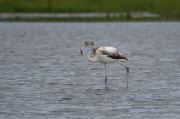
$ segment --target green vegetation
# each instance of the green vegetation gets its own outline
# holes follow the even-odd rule
[[[109,22],[120,21],[124,22],[124,21],[128,22],[137,21],[135,22],[140,21],[180,21],[180,19],[169,18],[155,17],[143,17],[135,18],[119,17],[75,17],[59,18],[26,18],[16,17],[14,18],[0,19],[0,21],[9,21],[14,22],[15,20],[15,22],[19,21],[32,22],[62,22],[60,21],[65,22]]]
[[[119,13],[126,12],[124,13],[133,12],[140,12],[147,11],[151,13],[160,14],[163,18],[172,19],[180,19],[180,0],[0,0],[0,12],[3,13]],[[60,18],[63,19],[65,18]],[[103,18],[98,18],[101,19]]]

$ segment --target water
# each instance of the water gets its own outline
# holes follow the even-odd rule
[[[179,56],[180,48],[180,22],[146,22],[142,23],[138,22],[128,23],[124,22],[120,23],[116,22],[112,23],[20,23],[22,22],[15,23],[1,22],[0,25],[0,118],[7,119],[11,118],[16,119],[24,118],[29,119],[34,118],[38,119],[81,118],[122,118],[127,119],[131,118],[158,119],[175,119],[180,118],[180,55]],[[113,46],[118,49],[128,58],[129,62],[124,64],[130,68],[129,83],[129,88],[126,90],[126,71],[123,67],[116,63],[107,65],[108,77],[107,89],[105,89],[105,82],[104,65],[100,63],[89,63],[86,55],[80,55],[80,46],[88,39],[93,40],[96,46],[107,45]],[[84,49],[84,54],[87,54],[91,47],[89,46]]]
[[[126,17],[126,13],[120,13],[122,14],[116,13],[108,13],[110,14],[102,13],[69,13],[71,14],[65,13],[0,13],[0,19],[14,18],[18,17],[23,18],[42,18],[40,17],[49,18],[60,18],[75,17],[75,18],[82,17],[122,17],[122,16]],[[152,14],[148,12],[134,12],[129,14],[131,14],[131,17],[137,18],[140,17],[158,17],[160,16],[156,14]]]

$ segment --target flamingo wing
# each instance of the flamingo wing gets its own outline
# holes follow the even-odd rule
[[[123,59],[127,61],[129,60],[120,52],[120,51],[113,47],[109,46],[105,46],[103,47],[99,47],[98,49],[100,54],[103,55],[107,55],[107,57],[109,57],[113,59]]]

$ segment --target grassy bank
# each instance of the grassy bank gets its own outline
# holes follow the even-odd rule
[[[0,21],[53,21],[180,21],[180,0],[0,0],[0,12],[3,13],[123,13],[142,12],[147,11],[151,13],[159,14],[161,16],[157,18],[134,18],[130,17],[130,18],[125,17],[101,18],[93,18],[95,17],[89,18],[20,18],[16,18],[0,19]]]
[[[0,0],[0,12],[11,13],[15,13],[19,12],[24,13],[85,13],[98,12],[103,13],[101,12],[109,13],[134,12],[144,11],[148,11],[152,13],[161,14],[162,16],[169,17],[173,17],[180,18],[180,0]]]
[[[109,18],[105,17],[78,17],[56,18],[26,18],[16,17],[14,18],[0,19],[0,21],[6,21],[15,22],[19,21],[22,22],[20,21],[31,22],[117,22],[115,21],[129,22],[136,21],[134,22],[141,21],[180,21],[180,19],[171,18],[155,17],[143,17],[135,18],[119,17],[107,17]]]

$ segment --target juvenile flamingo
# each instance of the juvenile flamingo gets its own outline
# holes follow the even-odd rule
[[[120,63],[121,62],[127,62],[128,60],[120,51],[113,47],[109,46],[102,46],[95,48],[94,42],[92,41],[87,41],[81,46],[80,50],[82,55],[83,55],[83,48],[89,45],[92,45],[92,49],[89,52],[87,56],[87,57],[89,61],[90,62],[94,63],[99,62],[104,63],[105,69],[105,86],[107,89],[107,77],[106,64],[108,63],[112,63],[116,62],[126,68],[127,72],[127,89],[128,87],[128,82],[129,68]],[[90,56],[93,54],[93,57]]]

